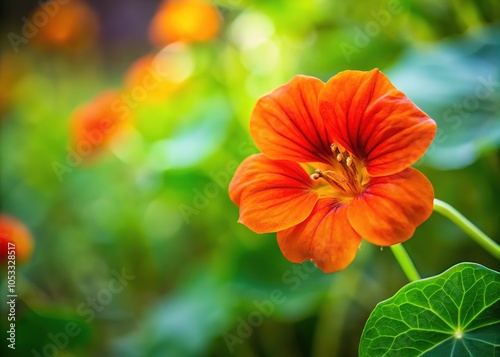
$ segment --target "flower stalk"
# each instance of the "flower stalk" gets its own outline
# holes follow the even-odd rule
[[[416,268],[407,252],[401,243],[399,243],[390,247],[395,257],[402,269],[406,276],[410,282],[416,281],[421,279],[421,278]]]
[[[460,228],[481,246],[496,258],[500,260],[500,246],[472,223],[453,207],[445,202],[434,198],[434,204],[433,209],[437,212],[448,218]]]

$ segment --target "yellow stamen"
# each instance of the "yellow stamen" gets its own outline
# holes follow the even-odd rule
[[[345,190],[348,183],[346,180],[334,172],[329,170],[328,170],[324,172],[320,169],[316,169],[314,173],[310,175],[310,179],[316,180],[320,178],[322,178],[326,181],[331,185],[340,189]]]
[[[316,180],[320,178],[321,176],[319,172],[318,171],[319,170],[315,170],[317,171],[312,174],[310,176],[311,179]]]
[[[347,197],[353,197],[362,191],[367,181],[365,175],[361,169],[363,169],[363,163],[359,161],[348,151],[344,147],[337,143],[332,143],[330,146],[332,153],[338,163],[332,162],[330,164],[332,169],[328,169],[324,171],[318,169],[309,177],[313,180],[323,179],[331,186],[345,193]],[[340,195],[344,195],[342,192]]]

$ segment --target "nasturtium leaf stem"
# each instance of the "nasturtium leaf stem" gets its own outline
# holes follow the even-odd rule
[[[403,247],[401,243],[390,247],[396,259],[400,265],[403,271],[409,280],[410,282],[420,280],[420,276],[415,267],[410,257],[404,247]]]
[[[434,199],[434,205],[433,210],[441,214],[449,219],[459,227],[468,235],[486,250],[499,260],[500,258],[500,246],[494,241],[479,229],[452,206],[438,199]]]

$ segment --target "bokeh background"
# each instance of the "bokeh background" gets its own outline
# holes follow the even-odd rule
[[[17,231],[19,245],[16,275],[16,351],[7,348],[7,273],[2,269],[2,353],[24,356],[356,356],[359,337],[368,316],[378,302],[390,297],[407,282],[389,249],[383,250],[364,242],[354,263],[340,273],[323,274],[311,264],[294,265],[281,256],[274,234],[258,235],[238,223],[238,210],[228,198],[227,186],[237,166],[245,157],[257,151],[248,133],[249,114],[258,98],[300,73],[327,80],[341,70],[381,68],[394,84],[437,121],[439,130],[434,143],[416,166],[432,180],[437,197],[453,205],[499,243],[500,239],[499,207],[500,193],[500,3],[495,0],[429,1],[387,0],[362,2],[278,0],[160,1],[63,0],[35,1],[2,1],[0,73],[0,195],[3,230]],[[498,270],[499,263],[445,218],[434,213],[405,245],[422,276],[433,276],[462,261],[471,261]]]

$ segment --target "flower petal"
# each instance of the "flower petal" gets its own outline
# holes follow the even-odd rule
[[[330,162],[332,155],[330,148],[334,135],[329,135],[324,122],[318,111],[318,94],[324,86],[323,82],[316,78],[304,76],[295,76],[290,82],[278,88],[258,101],[251,116],[250,125],[250,132],[257,147],[268,157],[274,160],[287,160],[299,162]]]
[[[413,234],[417,226],[424,222],[431,215],[433,208],[434,190],[428,179],[420,172],[411,167],[397,174],[385,177],[372,178],[369,183],[364,193],[349,203],[348,214],[349,221],[357,232],[367,241],[380,246],[388,246],[400,243],[410,238]]]
[[[359,248],[361,237],[351,226],[347,218],[347,205],[335,201],[331,199],[320,199],[317,203],[309,218],[302,223],[289,229],[277,233],[278,243],[284,256],[290,261],[298,263],[308,260],[312,260],[323,271],[328,273],[344,269],[352,262]]]
[[[274,232],[291,227],[305,220],[311,212],[318,198],[318,194],[313,191],[313,182],[307,173],[299,164],[288,161],[274,161],[269,159],[262,154],[256,154],[245,159],[238,168],[229,186],[229,192],[231,200],[240,207],[240,216],[239,221],[257,233],[263,233]]]
[[[368,72],[356,71],[344,71],[331,78],[326,84],[319,97],[320,112],[327,124],[335,129],[335,139],[348,151],[365,162],[368,173],[372,176],[380,176],[393,174],[399,172],[415,163],[424,153],[435,136],[436,130],[436,123],[422,111],[401,92],[396,89],[385,75],[378,70],[378,68]]]

